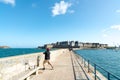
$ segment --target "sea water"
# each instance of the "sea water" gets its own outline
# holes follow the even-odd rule
[[[7,49],[0,49],[0,58],[8,57],[13,56],[21,55],[25,54],[29,54],[34,53],[41,52],[45,51],[45,49],[31,48],[9,48]]]
[[[106,70],[118,77],[120,78],[120,50],[105,49],[88,49],[86,50],[76,50],[75,52],[79,54],[85,58],[88,59],[94,63],[95,63]],[[100,71],[103,75],[107,77],[107,74],[103,71],[99,69],[97,70]],[[113,78],[110,80],[116,80],[118,79],[113,79]]]

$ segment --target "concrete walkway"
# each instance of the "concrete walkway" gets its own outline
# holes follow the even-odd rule
[[[81,66],[80,68],[75,59],[75,58],[74,54],[71,52],[67,52],[69,53],[64,53],[57,57],[53,63],[52,61],[53,67],[54,65],[54,70],[51,70],[51,67],[46,64],[46,69],[44,70],[39,70],[39,74],[37,75],[33,75],[30,80],[87,80],[87,79],[84,73],[81,68]]]

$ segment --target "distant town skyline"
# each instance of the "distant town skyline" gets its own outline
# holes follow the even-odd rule
[[[40,45],[62,41],[75,41],[97,43],[101,43],[111,45],[120,45],[120,36],[119,38],[120,32],[120,0],[34,0],[0,0],[0,46],[5,45],[12,47],[36,47]]]
[[[87,42],[88,43],[76,41],[62,41],[60,42],[53,43],[49,44],[46,44],[42,46],[38,46],[38,48],[69,48],[70,49],[75,48],[84,49],[88,49],[93,48],[91,49],[95,48],[94,49],[100,48],[99,49],[111,48],[112,47],[108,46],[108,44],[95,43],[91,43]],[[114,48],[114,47],[113,46],[113,48]]]

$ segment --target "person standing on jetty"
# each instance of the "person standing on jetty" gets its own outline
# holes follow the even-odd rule
[[[49,60],[50,60],[50,49],[48,48],[45,49],[47,50],[43,53],[45,56],[45,58],[43,62],[43,70],[45,70],[45,63],[48,63],[51,67],[53,71],[53,67]]]

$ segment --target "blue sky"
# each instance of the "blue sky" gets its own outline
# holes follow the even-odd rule
[[[93,42],[106,43],[110,45],[116,45],[120,44],[120,36],[119,38],[120,32],[120,0],[0,0],[0,45],[7,45],[13,47],[36,47],[40,45],[42,45],[46,43],[51,43],[59,41],[69,41],[73,40],[75,41],[77,40],[81,42]]]

